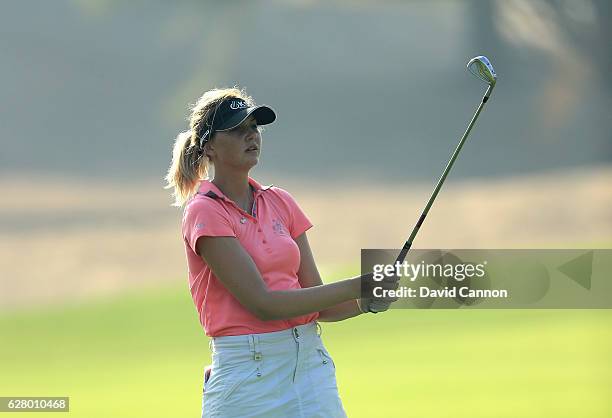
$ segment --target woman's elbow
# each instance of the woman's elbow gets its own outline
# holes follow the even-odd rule
[[[271,303],[269,292],[266,292],[266,294],[260,297],[250,301],[247,308],[256,318],[262,321],[269,321],[274,320],[283,319],[281,314],[278,310],[273,303]]]
[[[259,307],[255,308],[251,308],[250,311],[256,318],[262,321],[270,321],[276,319],[273,313],[268,309],[262,307]]]
[[[269,305],[271,304],[266,304],[255,309],[251,312],[260,320],[263,321],[267,321],[280,320],[287,319],[287,316],[276,307]]]

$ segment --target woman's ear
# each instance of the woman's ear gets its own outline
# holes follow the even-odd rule
[[[208,157],[212,162],[212,157],[214,156],[215,152],[214,147],[211,143],[211,141],[210,141],[205,144],[204,149],[203,151],[205,156]]]

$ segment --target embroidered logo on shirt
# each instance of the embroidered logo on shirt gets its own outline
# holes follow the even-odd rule
[[[199,223],[195,225],[196,229],[199,229],[204,228],[205,224],[203,223]]]
[[[288,235],[288,234],[284,227],[282,223],[276,219],[274,219],[272,220],[273,226],[273,230],[276,234],[281,235]]]

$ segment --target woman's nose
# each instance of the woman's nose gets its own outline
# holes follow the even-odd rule
[[[259,132],[257,128],[252,128],[254,129],[249,129],[246,136],[246,140],[249,141],[255,141]]]

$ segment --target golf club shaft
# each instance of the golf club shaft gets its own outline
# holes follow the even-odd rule
[[[403,262],[407,254],[410,249],[415,238],[443,184],[455,161],[468,136],[484,105],[487,101],[493,89],[494,85],[489,85],[485,94],[466,130],[451,157],[432,194],[419,219],[413,229],[408,239],[405,243],[401,251],[396,259],[396,262]]]

